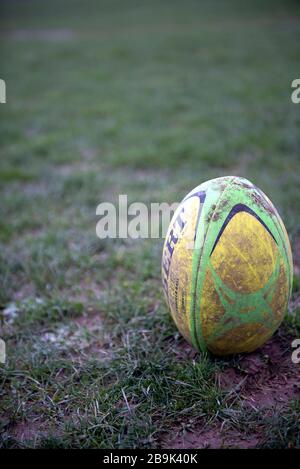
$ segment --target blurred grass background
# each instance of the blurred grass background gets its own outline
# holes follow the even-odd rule
[[[175,392],[168,381],[160,382],[167,366],[175,373],[177,360],[170,348],[166,351],[163,340],[175,331],[164,306],[160,284],[160,260],[162,241],[97,240],[95,232],[97,204],[104,201],[116,202],[120,193],[128,194],[129,202],[178,202],[190,189],[209,178],[234,174],[248,178],[263,190],[276,205],[288,229],[297,259],[299,255],[300,107],[291,102],[291,81],[299,77],[300,41],[300,3],[296,1],[200,1],[74,0],[43,2],[35,0],[0,0],[1,78],[7,82],[7,103],[0,106],[0,192],[0,297],[4,335],[8,345],[8,362],[3,387],[5,445],[24,445],[17,426],[36,419],[39,430],[48,421],[46,435],[53,426],[54,440],[46,439],[45,445],[84,446],[137,446],[153,444],[160,425],[174,425],[177,406],[182,410],[192,401],[208,395],[206,387],[201,396],[179,395],[173,408],[170,402]],[[136,414],[128,432],[128,416],[118,413],[107,423],[103,415],[122,398],[121,388],[132,386],[131,369],[139,365],[148,380],[158,387],[150,405],[141,389],[148,389],[139,380],[133,393],[141,404],[141,415]],[[212,379],[207,415],[213,415],[217,407]],[[74,392],[74,359],[84,377]],[[109,366],[96,359],[104,351],[117,357]],[[59,347],[57,327],[71,327],[62,336],[68,347]],[[108,373],[107,366],[113,374],[99,391],[99,380]],[[79,422],[72,417],[84,401],[85,408]],[[101,317],[101,324],[91,331],[90,317]],[[95,413],[94,400],[99,398],[104,410]],[[64,402],[60,395],[68,389],[71,397]],[[126,340],[128,330],[134,339],[130,348]],[[119,383],[112,392],[107,390],[115,379]],[[98,423],[96,427],[87,423],[92,415]],[[77,345],[65,339],[75,334]],[[156,341],[162,344],[162,350],[152,348]],[[201,367],[198,377],[208,380]],[[165,420],[154,419],[152,414],[165,416]],[[62,377],[55,386],[55,378],[60,372]],[[138,355],[128,361],[128,353]],[[79,333],[85,327],[85,340]],[[33,429],[27,439],[33,441]],[[172,411],[165,411],[167,401]]]

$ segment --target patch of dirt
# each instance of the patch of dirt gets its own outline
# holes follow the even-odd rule
[[[235,431],[231,430],[226,430],[221,427],[214,426],[214,427],[207,429],[196,428],[193,432],[184,432],[174,437],[173,439],[163,440],[161,444],[162,449],[212,449],[231,448],[248,449],[255,448],[260,441],[259,435],[255,433],[246,436]]]
[[[238,356],[233,363],[232,358],[225,359],[225,369],[216,375],[216,380],[222,390],[229,392],[229,399],[239,404],[246,409],[260,411],[267,413],[273,408],[282,409],[292,400],[299,396],[300,384],[300,368],[292,362],[291,357],[293,350],[291,346],[292,339],[281,335],[280,331],[258,350],[250,354]],[[163,436],[159,445],[164,449],[241,448],[241,449],[254,448],[262,441],[263,437],[258,428],[245,434],[232,429],[227,428],[219,422],[209,426],[205,422],[194,426],[191,430],[177,429],[175,435],[167,434]],[[178,358],[196,358],[197,354],[187,342],[178,341]],[[226,360],[228,360],[228,366],[226,366]]]
[[[72,353],[72,360],[81,361],[85,357],[104,360],[111,360],[113,357],[113,344],[111,343],[111,339],[108,333],[106,333],[103,323],[103,319],[99,312],[93,312],[87,315],[84,315],[76,319],[75,323],[78,328],[78,335],[82,338],[85,329],[91,336],[83,342],[83,346],[81,349],[81,353],[76,355]]]
[[[113,345],[109,333],[105,331],[101,314],[97,311],[89,311],[67,324],[63,324],[58,327],[47,330],[40,336],[34,345],[35,350],[40,350],[41,347],[55,349],[62,353],[70,360],[77,363],[84,363],[87,359],[105,360],[109,360],[113,358]]]
[[[293,350],[291,346],[292,340],[282,336],[278,333],[257,351],[241,357],[234,367],[229,367],[217,375],[217,381],[221,388],[232,393],[232,397],[239,400],[243,406],[255,408],[255,410],[273,407],[282,408],[299,395],[300,385],[300,378],[299,367],[291,361],[291,357]]]
[[[13,429],[11,433],[11,435],[15,437],[17,440],[21,442],[25,440],[29,440],[36,439],[37,435],[41,435],[40,425],[38,422],[34,422],[30,421],[32,422],[21,422],[16,424]]]
[[[53,429],[53,426],[48,424],[50,423],[41,421],[39,418],[32,418],[31,420],[21,421],[16,423],[10,428],[9,432],[9,436],[13,437],[16,440],[21,444],[27,441],[33,441],[35,446],[39,440],[46,437],[51,436],[49,435],[59,437],[60,433],[57,428]]]

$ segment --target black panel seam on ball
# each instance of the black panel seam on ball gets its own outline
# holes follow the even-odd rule
[[[218,234],[214,244],[211,252],[210,255],[211,256],[216,246],[220,239],[220,238],[226,227],[231,220],[237,213],[244,212],[248,213],[254,217],[261,223],[271,236],[277,245],[279,244],[273,234],[268,227],[264,222],[252,209],[247,206],[243,204],[236,204],[232,209],[226,218]]]

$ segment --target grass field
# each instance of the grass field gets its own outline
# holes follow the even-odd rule
[[[7,84],[7,103],[0,105],[1,194],[0,215],[0,274],[1,336],[7,344],[7,363],[1,366],[0,430],[2,447],[81,447],[105,448],[168,447],[300,447],[299,399],[299,367],[291,362],[291,338],[300,336],[300,235],[299,217],[300,195],[300,106],[291,102],[291,81],[299,77],[300,41],[300,3],[296,1],[139,1],[50,1],[0,1],[1,77]],[[191,188],[208,179],[231,174],[241,175],[253,181],[274,201],[287,227],[293,248],[295,267],[294,293],[286,319],[274,339],[257,353],[221,360],[195,353],[178,334],[165,306],[160,279],[161,240],[99,240],[96,236],[96,206],[102,201],[117,202],[119,194],[128,194],[129,202],[178,202]]]

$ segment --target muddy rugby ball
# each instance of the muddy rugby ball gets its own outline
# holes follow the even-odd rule
[[[169,227],[164,244],[162,260],[162,277],[163,287],[170,312],[180,332],[197,349],[223,355],[253,351],[259,347],[273,335],[283,319],[291,292],[292,280],[292,258],[290,245],[286,229],[275,207],[265,194],[245,178],[228,176],[210,180],[197,187],[186,196],[175,212]]]

